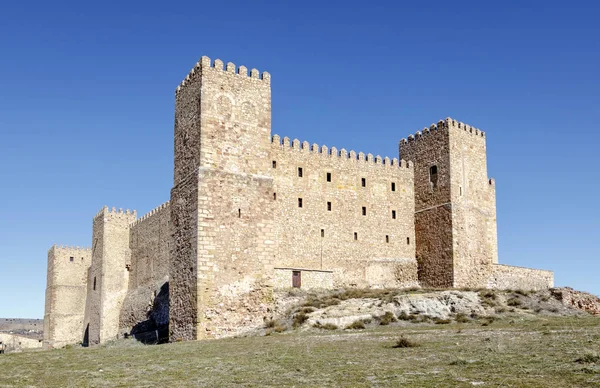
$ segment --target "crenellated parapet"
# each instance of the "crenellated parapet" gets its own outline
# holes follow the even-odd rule
[[[63,245],[53,244],[49,250],[61,251],[65,251],[86,252],[91,252],[91,248],[89,247],[83,247],[70,245]]]
[[[219,59],[212,60],[206,56],[202,56],[190,71],[183,81],[180,83],[176,89],[176,94],[197,76],[207,71],[220,71],[241,77],[253,79],[269,84],[271,76],[267,71],[261,73],[257,69],[253,68],[248,73],[248,68],[242,65],[238,67],[233,63],[229,61],[225,66],[223,61]]]
[[[448,130],[453,129],[457,129],[473,135],[484,138],[485,136],[485,132],[467,124],[460,122],[448,117],[444,120],[440,120],[437,124],[431,124],[430,127],[426,127],[422,130],[410,135],[406,138],[401,139],[400,144],[406,144],[415,141],[417,141],[422,138],[440,131]]]
[[[156,215],[165,211],[169,209],[170,202],[168,201],[164,203],[153,209],[152,210],[136,220],[130,225],[134,226],[139,224]]]
[[[374,156],[370,153],[366,155],[362,152],[357,153],[355,150],[348,151],[343,148],[339,150],[335,147],[329,148],[325,145],[320,146],[317,144],[310,145],[307,141],[301,142],[297,139],[291,141],[287,136],[282,139],[279,135],[275,134],[271,140],[273,146],[284,150],[295,151],[313,155],[316,157],[324,157],[337,158],[344,160],[363,162],[366,164],[379,165],[385,168],[402,168],[413,169],[413,164],[411,161],[399,160],[396,158],[382,157],[378,155]]]
[[[121,207],[117,210],[115,207],[109,208],[108,206],[104,206],[94,217],[94,220],[100,217],[108,216],[120,218],[129,218],[133,217],[133,218],[137,217],[137,211],[135,210],[131,211],[129,208],[124,211]]]

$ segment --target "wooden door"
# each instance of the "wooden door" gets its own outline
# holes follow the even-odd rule
[[[301,271],[293,271],[292,278],[292,287],[295,288],[301,288]]]

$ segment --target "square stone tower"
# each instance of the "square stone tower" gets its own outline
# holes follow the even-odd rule
[[[498,263],[495,188],[494,181],[487,176],[485,133],[479,130],[449,118],[400,141],[400,157],[414,162],[415,190],[415,222],[419,279],[423,286],[436,287],[486,287],[494,264]]]
[[[267,175],[271,142],[271,101],[270,74],[252,69],[248,75],[248,68],[228,63],[224,69],[222,61],[202,57],[176,91],[174,187],[171,192],[171,219],[173,230],[173,242],[170,267],[170,340],[207,338],[224,335],[245,323],[253,314],[241,314],[224,322],[222,312],[235,310],[241,305],[268,305],[272,297],[271,279],[275,254],[273,224],[274,211],[272,178]]]

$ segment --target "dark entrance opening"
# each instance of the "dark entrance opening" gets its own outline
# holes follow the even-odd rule
[[[292,276],[292,287],[295,288],[300,288],[301,286],[301,271],[293,271]]]
[[[88,323],[85,330],[83,339],[82,344],[83,347],[88,347],[89,345],[89,323]]]

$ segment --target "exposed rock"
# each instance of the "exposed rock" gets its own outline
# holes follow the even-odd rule
[[[563,303],[565,306],[575,308],[586,311],[594,315],[600,315],[600,298],[597,296],[590,293],[575,290],[569,287],[562,288],[554,288],[549,290],[555,298]]]

